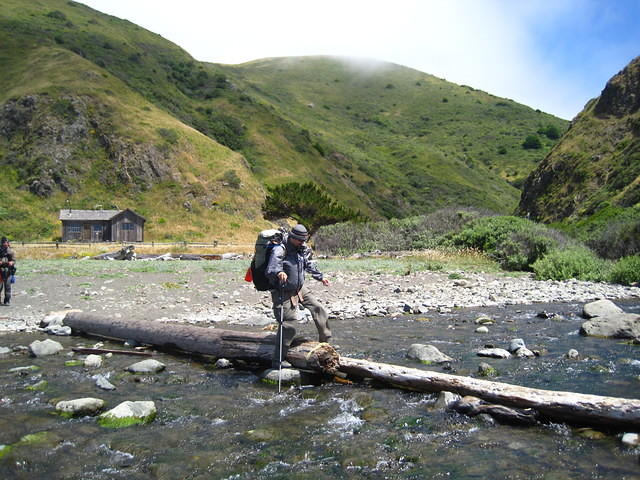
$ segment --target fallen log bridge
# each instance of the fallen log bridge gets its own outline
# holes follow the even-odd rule
[[[291,348],[286,358],[294,367],[332,374],[341,372],[353,378],[370,378],[398,388],[424,392],[448,391],[464,396],[473,396],[494,404],[536,411],[542,419],[579,425],[629,431],[640,431],[640,400],[537,389],[467,377],[453,375],[341,356],[329,345],[307,342]],[[158,348],[175,350],[191,354],[200,354],[233,360],[241,360],[270,366],[275,344],[275,334],[270,332],[245,332],[148,321],[137,321],[106,318],[74,311],[66,315],[63,321],[76,334],[119,340],[132,340]]]

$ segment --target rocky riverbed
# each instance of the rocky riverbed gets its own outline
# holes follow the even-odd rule
[[[273,321],[270,295],[266,292],[259,292],[243,279],[239,261],[228,260],[235,265],[228,271],[216,271],[205,268],[212,262],[191,262],[181,261],[165,262],[167,268],[130,268],[131,262],[91,262],[91,269],[67,274],[46,266],[33,268],[18,277],[11,306],[0,308],[0,332],[33,331],[48,312],[72,308],[116,318],[147,319],[209,325],[220,323],[259,327],[264,327]],[[599,299],[640,299],[640,287],[577,281],[535,281],[530,275],[509,276],[498,274],[453,272],[416,272],[406,275],[363,272],[333,272],[326,270],[332,286],[324,287],[313,279],[308,281],[314,293],[336,321],[359,317],[396,316],[407,314],[433,315],[464,307],[489,307],[523,304],[577,302],[583,303]],[[101,271],[95,264],[109,264],[109,270]],[[117,264],[128,266],[119,271]],[[300,312],[302,322],[306,312]]]

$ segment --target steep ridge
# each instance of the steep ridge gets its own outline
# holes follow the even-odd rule
[[[558,144],[526,181],[518,209],[519,214],[538,220],[549,222],[557,221],[576,222],[595,215],[620,215],[626,208],[639,210],[640,194],[640,57],[636,57],[620,72],[610,79],[599,97],[589,102],[583,111],[573,121],[570,128]]]

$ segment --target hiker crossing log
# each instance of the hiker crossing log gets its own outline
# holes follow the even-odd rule
[[[448,391],[462,395],[474,396],[491,403],[511,407],[536,410],[544,418],[552,421],[630,431],[640,431],[640,400],[538,389],[430,371],[339,356],[330,345],[306,342],[289,349],[286,359],[295,367],[322,372],[334,373],[341,372],[353,378],[371,378],[398,388],[424,392]],[[276,335],[270,332],[244,332],[151,321],[129,320],[106,318],[79,312],[73,312],[66,315],[63,321],[74,333],[118,340],[134,340],[141,343],[192,354],[203,354],[233,360],[243,360],[270,366],[275,346]]]

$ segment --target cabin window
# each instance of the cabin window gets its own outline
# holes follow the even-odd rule
[[[122,230],[126,231],[130,231],[134,230],[134,224],[132,223],[123,223],[122,226]]]
[[[81,232],[81,224],[77,223],[73,223],[68,225],[68,232],[71,233],[80,234]]]

